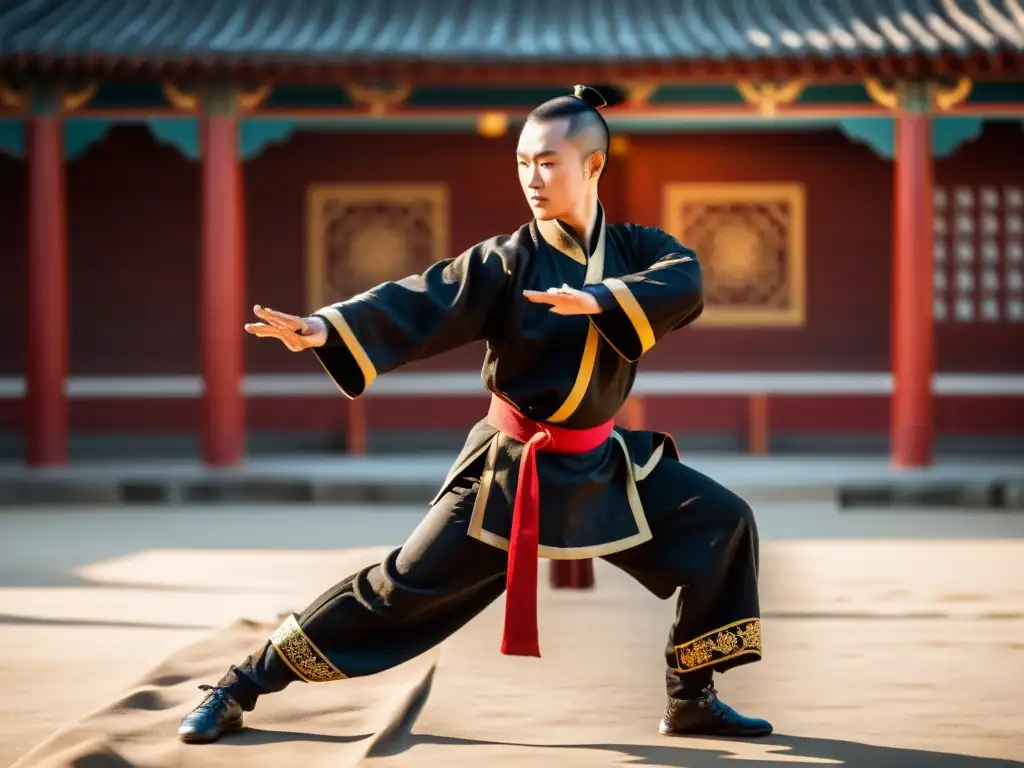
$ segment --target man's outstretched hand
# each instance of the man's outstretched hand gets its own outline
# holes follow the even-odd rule
[[[251,334],[260,337],[278,338],[290,351],[297,352],[322,346],[327,342],[328,335],[326,323],[320,317],[300,317],[255,305],[253,311],[263,322],[245,324],[244,329]]]
[[[524,290],[523,295],[529,300],[536,303],[549,304],[553,313],[563,315],[586,315],[597,314],[602,311],[597,299],[592,294],[564,285],[560,288],[551,288],[544,292],[538,291]]]

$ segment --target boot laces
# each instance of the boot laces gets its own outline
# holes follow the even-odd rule
[[[208,695],[198,708],[209,708],[227,702],[229,698],[229,695],[225,688],[203,684],[198,686],[199,690],[208,692]]]
[[[701,690],[701,695],[697,700],[699,708],[704,709],[708,709],[713,714],[719,715],[723,714],[727,711],[727,707],[718,699],[717,694],[718,693],[713,684],[709,684]]]

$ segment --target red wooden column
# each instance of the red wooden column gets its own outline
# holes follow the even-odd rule
[[[891,404],[891,452],[893,464],[902,467],[922,467],[932,463],[934,423],[932,383],[934,362],[933,285],[933,174],[930,137],[929,96],[927,85],[908,83],[902,87],[895,116],[895,192],[892,315],[892,365],[894,388]]]
[[[26,369],[27,397],[27,461],[33,465],[56,465],[65,463],[67,458],[68,407],[65,392],[65,381],[68,367],[69,305],[65,185],[65,174],[59,90],[51,88],[38,88],[32,95],[32,110],[28,123],[28,219],[29,233],[28,295]]]
[[[243,337],[245,283],[241,168],[238,152],[238,124],[236,95],[234,89],[217,87],[204,90],[201,125],[202,175],[202,236],[200,336],[204,382],[203,425],[203,459],[208,465],[225,466],[238,463],[243,456],[245,439],[245,404],[241,386],[244,368]]]

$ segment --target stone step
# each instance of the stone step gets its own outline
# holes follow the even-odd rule
[[[413,477],[400,479],[346,477],[338,479],[316,476],[242,474],[235,472],[223,475],[213,473],[203,476],[146,476],[105,473],[90,477],[79,473],[54,477],[26,474],[19,477],[5,477],[0,484],[0,506],[47,505],[133,505],[138,506],[230,504],[322,504],[369,503],[425,506],[439,488],[440,480]],[[979,479],[916,478],[843,481],[824,478],[778,482],[725,483],[751,503],[835,502],[842,509],[852,510],[885,507],[929,507],[1007,509],[1024,510],[1024,477]]]

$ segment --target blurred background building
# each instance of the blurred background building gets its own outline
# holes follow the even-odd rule
[[[531,107],[580,83],[622,87],[628,103],[606,113],[615,135],[601,194],[610,218],[661,226],[697,250],[705,268],[708,310],[697,324],[649,352],[626,418],[674,431],[685,450],[891,452],[898,465],[926,465],[937,451],[1022,453],[1024,423],[1024,8],[1017,0],[713,1],[249,0],[184,3],[125,0],[3,0],[0,8],[0,452],[38,464],[58,464],[78,456],[193,456],[229,465],[248,452],[453,449],[487,404],[478,373],[483,349],[474,346],[380,379],[363,399],[352,403],[336,392],[311,355],[295,355],[241,331],[254,302],[300,314],[417,270],[498,233],[512,231],[530,217],[512,164],[519,125]]]

